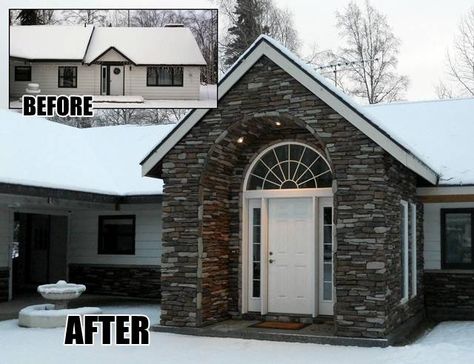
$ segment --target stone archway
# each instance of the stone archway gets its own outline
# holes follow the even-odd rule
[[[198,277],[197,289],[201,294],[198,298],[198,316],[203,324],[239,315],[241,311],[241,253],[242,223],[241,218],[243,181],[251,162],[262,150],[275,143],[283,141],[295,141],[309,145],[330,161],[327,150],[315,131],[308,127],[305,123],[286,115],[282,117],[273,116],[252,118],[236,122],[217,137],[207,156],[204,170],[200,178],[199,194],[201,214],[200,231]]]

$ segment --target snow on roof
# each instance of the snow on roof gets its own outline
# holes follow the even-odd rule
[[[172,64],[205,65],[206,63],[204,59],[193,35],[189,28],[163,27],[159,28],[125,27],[107,27],[103,28],[95,28],[84,62],[89,63],[93,61],[105,52],[112,46],[136,64]]]
[[[458,99],[411,102],[400,102],[365,106],[364,110],[371,115],[371,120],[390,134],[401,140],[407,145],[440,175],[440,185],[459,185],[474,184],[474,161],[472,157],[474,150],[473,136],[474,132],[474,98]]]
[[[70,26],[56,25],[50,26],[39,25],[35,26],[11,26],[10,56],[32,60],[47,59],[62,59],[79,60],[90,63],[113,47],[134,63],[143,65],[154,64],[206,65],[198,45],[190,29],[181,27],[116,27]]]
[[[10,56],[15,57],[33,60],[50,59],[77,60],[82,60],[85,54],[86,50],[93,28],[92,26],[63,26],[32,25],[28,26],[10,26]]]
[[[357,103],[354,99],[337,88],[327,79],[277,41],[266,35],[262,35],[253,43],[256,44],[263,39],[270,43],[341,99],[343,100],[371,122],[387,133],[391,138],[411,152],[416,157],[440,176],[439,184],[452,185],[474,184],[474,160],[467,158],[474,150],[472,139],[474,132],[474,98],[409,102],[400,102],[363,106]],[[232,71],[253,47],[251,45],[248,50],[234,63],[228,73]]]
[[[161,180],[141,176],[140,160],[153,145],[170,131],[175,125],[134,126],[128,125],[80,129],[34,117],[24,117],[20,114],[0,109],[0,182],[24,185],[115,195],[132,195],[161,194],[163,185]]]

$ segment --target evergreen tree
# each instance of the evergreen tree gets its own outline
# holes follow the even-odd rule
[[[259,35],[268,33],[268,27],[261,24],[259,20],[261,18],[263,11],[261,4],[258,0],[237,0],[236,3],[234,13],[236,21],[234,23],[228,30],[231,41],[227,44],[225,51],[225,61],[226,65],[232,65],[238,58],[255,40]]]
[[[18,16],[21,25],[35,25],[39,24],[38,13],[37,15],[37,10],[33,9],[25,9],[21,10]]]

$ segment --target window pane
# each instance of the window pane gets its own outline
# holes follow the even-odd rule
[[[260,260],[260,250],[261,228],[260,224],[261,220],[261,208],[253,208],[253,212],[252,241],[252,278],[253,276],[252,285],[252,297],[260,297],[260,269],[261,265]]]
[[[183,84],[183,67],[174,67],[173,70],[173,85],[178,86],[182,86]]]
[[[409,261],[408,256],[408,242],[407,235],[408,223],[408,205],[405,203],[401,203],[400,206],[400,262],[401,270],[400,277],[401,299],[408,299],[409,289],[409,276],[408,265]]]
[[[69,88],[73,88],[77,87],[77,67],[73,66],[63,66],[59,67],[59,87]]]
[[[263,179],[260,184],[250,178],[247,189],[296,189],[326,187],[331,187],[332,183],[332,174],[328,164],[318,153],[308,147],[293,143],[285,143],[274,148],[266,152],[255,164],[251,171],[251,175],[255,175]]]
[[[248,185],[248,189],[251,190],[261,190],[264,180],[260,178],[254,176],[250,176]]]
[[[325,207],[324,210],[324,224],[327,225],[332,225],[332,208],[330,207]]]
[[[99,218],[99,229],[100,233],[99,240],[99,253],[104,254],[134,254],[135,246],[135,226],[134,217],[126,216],[122,217],[103,217]]]
[[[256,298],[260,297],[260,280],[253,280],[253,283],[252,296]]]
[[[162,86],[171,85],[172,85],[172,68],[170,67],[159,67],[158,72],[158,84]]]
[[[471,213],[446,213],[445,218],[446,249],[445,260],[446,263],[457,264],[468,264],[472,263],[472,238]]]
[[[16,66],[15,69],[15,81],[31,81],[31,67],[29,66]]]
[[[147,67],[147,85],[152,86],[157,86],[158,84],[158,71],[157,67]]]
[[[323,286],[323,299],[326,300],[332,300],[332,283],[327,283],[325,282]]]

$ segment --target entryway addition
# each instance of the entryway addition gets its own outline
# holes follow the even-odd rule
[[[119,96],[124,95],[124,66],[122,65],[106,64],[101,66],[101,95]]]
[[[284,142],[272,146],[263,151],[251,165],[245,181],[244,202],[245,208],[244,213],[243,276],[244,285],[242,306],[243,312],[277,313],[311,315],[331,315],[333,311],[333,275],[332,180],[331,170],[325,159],[313,148],[304,144],[292,142]]]

